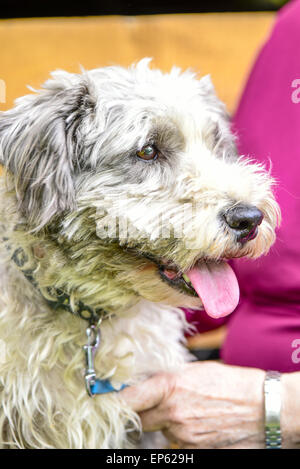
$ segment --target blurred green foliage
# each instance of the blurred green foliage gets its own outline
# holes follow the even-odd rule
[[[253,4],[254,7],[266,8],[267,9],[272,8],[276,8],[276,9],[281,7],[289,1],[287,0],[245,0],[241,0],[240,4],[246,3]]]
[[[276,10],[280,8],[286,4],[290,0],[229,0],[222,2],[217,0],[215,1],[205,2],[207,4],[207,7],[210,7],[212,11],[216,9],[221,9],[224,11],[240,11],[271,10]],[[204,2],[200,2],[203,4]]]

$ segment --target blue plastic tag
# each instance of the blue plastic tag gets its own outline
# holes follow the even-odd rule
[[[124,384],[123,383],[119,389],[114,388],[109,380],[101,380],[97,379],[93,385],[91,385],[91,393],[94,394],[104,394],[112,392],[118,392],[127,387],[128,386]]]

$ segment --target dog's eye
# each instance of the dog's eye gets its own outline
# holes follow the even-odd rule
[[[155,146],[154,145],[146,144],[141,150],[136,153],[138,157],[144,160],[156,160],[159,155],[159,153]]]

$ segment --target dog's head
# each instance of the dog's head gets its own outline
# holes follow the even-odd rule
[[[274,232],[279,216],[279,210],[272,193],[272,178],[263,167],[238,155],[224,106],[216,96],[208,76],[198,80],[192,72],[174,68],[167,74],[149,68],[149,60],[145,59],[130,68],[109,67],[76,74],[57,70],[38,93],[20,98],[13,109],[0,115],[0,159],[12,175],[20,213],[25,218],[28,228],[58,241],[57,246],[65,256],[69,281],[87,297],[109,308],[116,308],[142,296],[153,301],[162,301],[176,305],[199,307],[203,302],[209,314],[219,316],[232,312],[239,298],[235,276],[224,259],[245,256],[254,258],[267,253],[275,238]],[[62,284],[67,271],[62,268],[60,274]]]

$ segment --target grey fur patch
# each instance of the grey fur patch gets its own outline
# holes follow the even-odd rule
[[[53,216],[66,210],[75,208],[75,199],[73,178],[76,171],[80,166],[83,158],[81,128],[82,116],[93,111],[93,101],[85,84],[72,88],[54,87],[46,89],[37,95],[29,95],[17,100],[15,108],[0,114],[0,160],[13,174],[16,192],[21,211],[28,219],[29,223],[37,228],[44,226]]]

